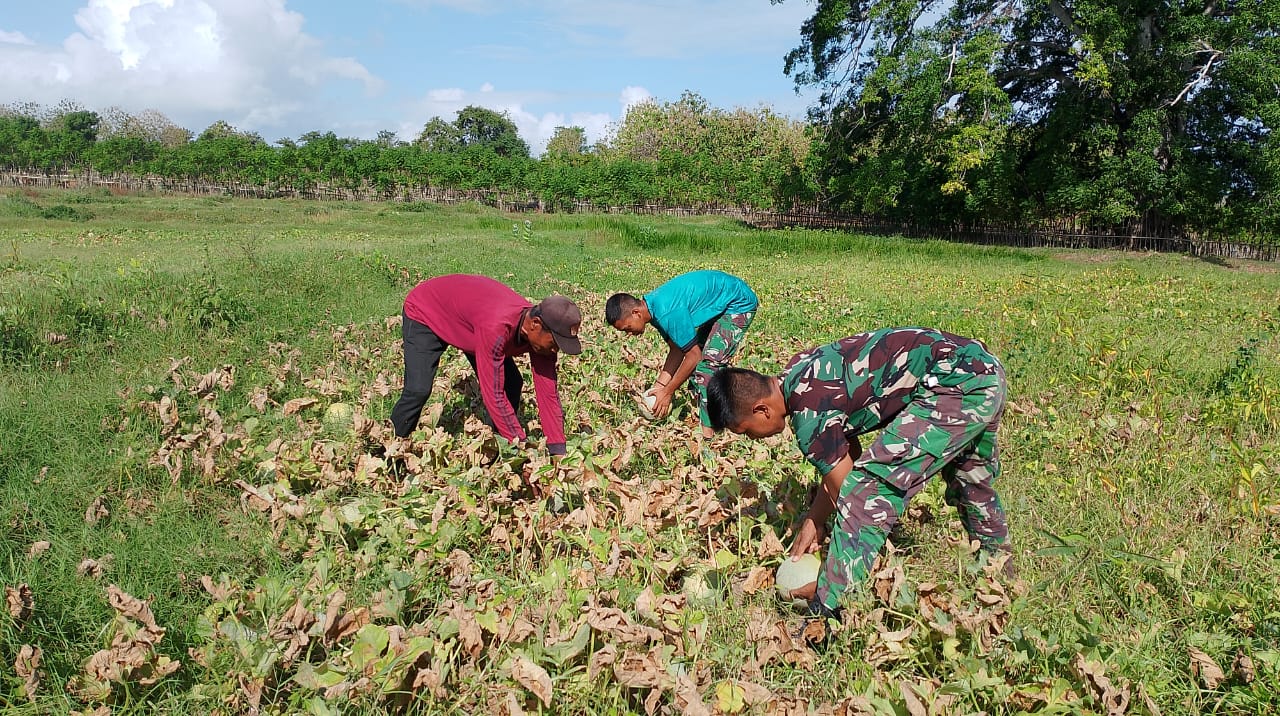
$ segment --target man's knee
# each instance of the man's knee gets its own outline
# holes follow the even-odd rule
[[[410,386],[406,386],[402,391],[400,402],[417,403],[425,403],[430,396],[432,392],[430,388],[417,388]]]

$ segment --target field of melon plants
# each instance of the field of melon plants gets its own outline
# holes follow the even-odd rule
[[[0,710],[7,714],[560,713],[621,714],[1259,714],[1280,708],[1280,266],[1163,255],[991,248],[805,231],[758,231],[721,219],[502,214],[483,207],[124,196],[91,192],[26,192],[0,196],[0,665]],[[645,421],[634,402],[666,352],[653,332],[630,340],[603,324],[603,302],[613,291],[645,292],[678,272],[716,267],[747,279],[762,303],[737,364],[776,372],[795,351],[879,326],[920,324],[982,339],[1007,365],[1012,396],[1001,431],[1004,471],[999,483],[1016,549],[1017,578],[978,567],[938,484],[923,491],[822,651],[797,638],[802,622],[771,585],[814,478],[786,433],[763,443],[717,436],[711,461],[699,458],[698,428],[687,397],[666,421]],[[448,353],[418,433],[396,442],[387,419],[400,388],[399,315],[402,297],[419,279],[450,272],[486,273],[534,300],[557,291],[584,308],[584,354],[559,361],[569,447],[564,461],[498,446],[463,355]],[[324,420],[337,402],[354,407],[354,420]],[[549,494],[534,496],[524,475],[536,475]],[[540,438],[530,395],[523,417]]]

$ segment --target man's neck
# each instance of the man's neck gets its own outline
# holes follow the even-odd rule
[[[521,313],[517,323],[516,338],[516,342],[529,343],[527,336],[529,307],[521,310]]]
[[[782,406],[785,415],[790,416],[791,412],[787,402],[785,393],[783,390],[782,379],[780,376],[774,378],[778,398]]]

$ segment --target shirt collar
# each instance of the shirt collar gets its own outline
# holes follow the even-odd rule
[[[529,346],[528,338],[523,334],[522,327],[530,308],[523,308],[517,320],[514,331],[514,336],[511,342],[517,346]]]

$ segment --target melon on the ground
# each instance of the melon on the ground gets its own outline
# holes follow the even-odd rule
[[[711,606],[719,602],[722,595],[722,578],[718,573],[712,570],[693,570],[683,578],[682,591],[688,604],[693,607],[706,607]]]
[[[790,600],[792,591],[816,582],[822,565],[820,557],[814,553],[805,553],[797,561],[788,556],[784,558],[775,575],[775,584],[780,597]]]
[[[645,394],[637,398],[638,409],[642,416],[649,420],[654,420],[653,408],[656,404],[656,396],[649,394]]]
[[[351,429],[354,423],[354,408],[348,403],[337,402],[330,405],[326,410],[323,419],[324,426],[333,433],[342,433]]]

